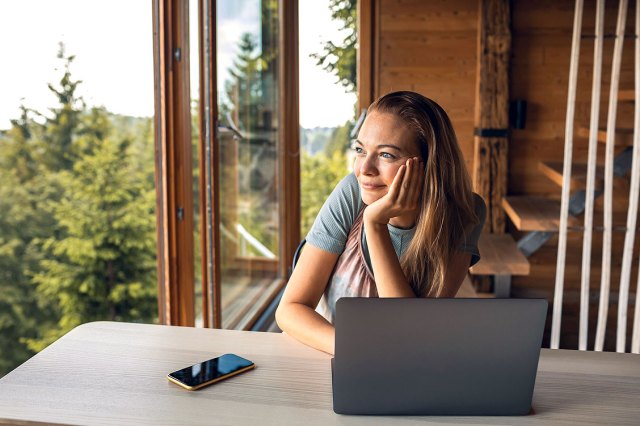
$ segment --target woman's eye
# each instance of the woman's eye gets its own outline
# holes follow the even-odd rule
[[[353,147],[353,150],[358,154],[363,154],[364,152],[362,148],[357,146]]]
[[[396,159],[396,156],[395,156],[391,154],[386,152],[382,152],[380,155],[382,158],[392,160]]]

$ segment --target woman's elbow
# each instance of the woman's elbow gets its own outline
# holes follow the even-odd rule
[[[275,319],[276,323],[281,330],[284,330],[286,326],[285,327],[287,313],[286,304],[281,300],[275,312]]]

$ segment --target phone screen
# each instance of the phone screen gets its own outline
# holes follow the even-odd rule
[[[169,374],[169,379],[177,382],[185,387],[193,389],[221,380],[251,369],[255,367],[254,363],[246,359],[233,354],[226,354],[219,357],[208,360],[182,369]]]

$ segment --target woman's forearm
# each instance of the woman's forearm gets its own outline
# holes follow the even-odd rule
[[[406,279],[392,244],[387,225],[380,224],[365,220],[364,224],[369,252],[376,285],[379,297],[415,297],[415,294]]]
[[[298,303],[287,303],[287,304],[279,306],[276,312],[276,321],[278,325],[283,331],[305,344],[314,348],[333,355],[335,351],[335,328],[328,321],[315,311],[306,305]]]

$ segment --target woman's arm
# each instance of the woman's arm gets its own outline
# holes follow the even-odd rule
[[[301,254],[297,264],[289,280],[285,291],[276,312],[276,322],[281,329],[303,343],[330,354],[334,354],[335,340],[335,329],[325,318],[315,311],[317,305],[325,289],[333,269],[338,259],[338,255],[320,249],[312,245],[307,244]]]
[[[471,253],[456,250],[452,255],[445,272],[443,292],[439,297],[455,297],[459,290],[468,271],[471,259]]]
[[[402,270],[397,256],[393,247],[387,226],[393,219],[404,225],[413,226],[417,217],[424,170],[417,157],[406,160],[404,165],[400,166],[386,195],[385,195],[364,209],[363,220],[374,276],[379,297],[416,297]]]
[[[392,244],[387,225],[374,222],[366,219],[364,225],[367,238],[367,243],[377,290],[379,297],[416,297],[405,276],[396,253]]]
[[[417,297],[405,277],[394,249],[386,225],[369,224],[369,230],[365,224],[369,251],[379,297]],[[443,291],[440,297],[455,297],[468,271],[471,258],[471,253],[460,251],[454,251],[450,259],[445,272]]]

